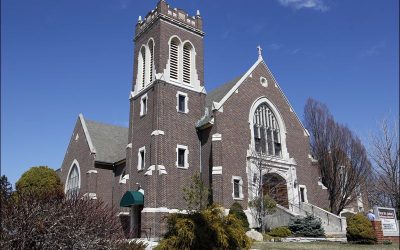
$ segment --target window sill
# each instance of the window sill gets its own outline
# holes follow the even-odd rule
[[[138,169],[137,172],[141,172],[144,171],[144,167],[143,169]]]
[[[179,111],[179,110],[176,112],[184,114],[188,114],[188,111]]]
[[[233,197],[233,200],[237,200],[241,201],[245,199],[242,197]]]
[[[177,166],[178,169],[183,169],[187,170],[188,168],[189,167]]]

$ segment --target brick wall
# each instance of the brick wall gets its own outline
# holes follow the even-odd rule
[[[287,130],[286,139],[286,144],[290,157],[295,159],[297,166],[296,171],[299,184],[307,186],[308,199],[310,203],[323,207],[327,205],[327,192],[317,185],[319,175],[316,167],[312,166],[310,158],[308,158],[309,150],[309,138],[304,135],[304,129],[296,118],[295,113],[291,111],[282,94],[276,86],[274,81],[267,69],[263,64],[259,64],[252,73],[242,84],[239,88],[237,93],[235,93],[227,100],[223,106],[223,112],[218,112],[214,113],[214,117],[215,121],[214,126],[218,126],[215,132],[222,134],[222,149],[223,177],[224,181],[223,186],[223,205],[228,208],[233,203],[232,194],[232,185],[230,181],[232,175],[238,175],[243,177],[243,183],[244,199],[241,204],[247,208],[247,189],[246,158],[246,152],[251,142],[250,126],[248,121],[250,109],[254,101],[263,95],[278,108],[279,112],[283,119]],[[260,84],[260,76],[265,77],[269,83],[267,89]]]

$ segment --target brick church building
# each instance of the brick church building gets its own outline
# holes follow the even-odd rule
[[[262,57],[261,47],[257,59],[246,73],[208,93],[204,84],[204,61],[202,17],[199,12],[194,16],[190,16],[183,10],[170,7],[164,0],[160,0],[155,8],[136,24],[134,39],[134,55],[133,84],[129,100],[130,110],[129,129],[86,120],[81,113],[78,118],[59,174],[65,186],[66,195],[74,193],[93,199],[101,199],[111,206],[118,208],[124,229],[132,233],[126,237],[137,237],[144,234],[158,238],[165,230],[162,218],[169,213],[182,212],[186,209],[182,189],[188,186],[193,175],[198,173],[211,190],[211,200],[227,209],[236,201],[244,207],[253,226],[255,226],[248,209],[248,202],[257,196],[257,182],[263,178],[265,190],[276,190],[270,195],[276,199],[281,210],[296,215],[310,209],[328,214],[328,224],[336,219],[343,231],[342,220],[320,208],[329,207],[326,188],[321,184],[318,168],[310,154],[309,147],[309,134],[287,99]]]

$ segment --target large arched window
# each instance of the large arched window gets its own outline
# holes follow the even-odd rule
[[[192,67],[191,63],[192,57],[192,45],[188,42],[186,42],[183,47],[183,82],[186,83],[190,84],[191,82],[191,75]]]
[[[73,196],[78,195],[80,187],[80,175],[78,166],[76,164],[72,164],[74,165],[72,166],[67,179],[66,188],[66,192],[67,196]]]
[[[261,103],[256,109],[254,113],[253,120],[253,128],[254,144],[256,152],[261,153],[267,155],[281,157],[282,155],[281,139],[279,127],[278,122],[274,114],[270,108],[266,103]]]
[[[171,40],[170,45],[170,78],[176,80],[178,80],[179,74],[179,52],[180,42],[178,38],[175,37]]]

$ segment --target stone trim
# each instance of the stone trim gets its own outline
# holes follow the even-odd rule
[[[187,210],[172,209],[165,207],[151,208],[145,207],[144,209],[143,207],[142,213],[178,213],[187,214]]]
[[[152,173],[155,169],[155,165],[151,165],[147,170],[144,175],[152,175]]]
[[[218,133],[216,133],[212,135],[212,141],[222,141],[222,135]]]
[[[85,173],[89,174],[93,173],[97,174],[99,172],[96,170],[89,170]]]
[[[97,200],[97,194],[95,193],[87,193],[83,194],[83,197],[86,197],[92,200]]]
[[[158,135],[165,135],[165,132],[161,130],[154,130],[151,134],[151,136]]]
[[[159,175],[166,175],[167,173],[165,166],[161,165],[158,165],[157,168],[159,172]]]
[[[84,133],[86,137],[86,139],[88,143],[90,150],[92,154],[96,154],[96,150],[93,144],[89,133],[82,113],[80,113],[79,116],[80,122],[81,120],[82,127],[84,131]]]
[[[222,166],[213,166],[212,169],[212,175],[222,175]]]
[[[229,99],[244,81],[252,72],[263,60],[262,58],[258,58],[258,59],[252,66],[241,78],[230,90],[221,100],[221,101],[217,103],[215,101],[214,105],[213,105],[216,110],[220,109],[227,100],[228,99]]]

